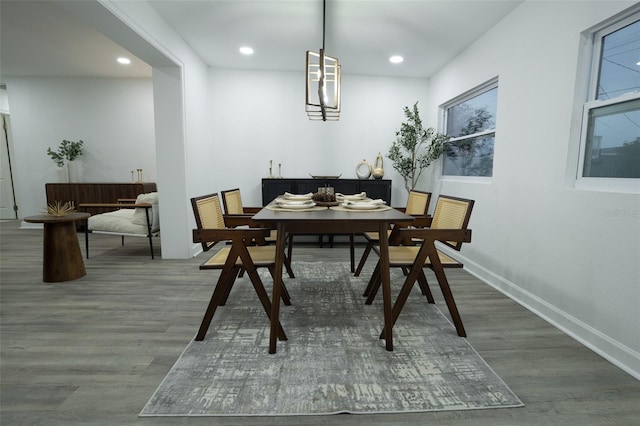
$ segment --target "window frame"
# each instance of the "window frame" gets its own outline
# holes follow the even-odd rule
[[[640,20],[640,8],[634,7],[623,15],[617,15],[608,20],[598,27],[588,31],[587,43],[589,51],[586,56],[590,64],[584,68],[589,69],[589,74],[586,78],[587,82],[587,88],[581,104],[579,146],[574,178],[575,182],[575,188],[583,190],[628,193],[640,193],[640,178],[597,177],[583,176],[590,122],[589,117],[592,110],[612,105],[620,104],[640,98],[640,91],[628,92],[610,99],[597,99],[598,93],[598,81],[600,77],[600,70],[602,59],[602,50],[604,37]]]
[[[497,130],[497,104],[496,106],[496,121],[495,126],[491,129],[482,131],[469,135],[458,137],[451,137],[447,143],[453,143],[482,136],[493,135],[494,139],[494,157],[492,161],[492,171],[491,176],[476,176],[454,175],[448,175],[444,174],[444,153],[441,160],[441,167],[440,174],[441,180],[480,183],[493,183],[495,159],[496,136]],[[448,115],[448,109],[461,104],[475,97],[494,89],[499,89],[499,77],[497,76],[453,98],[439,106],[440,114],[440,125],[441,133],[446,134]]]

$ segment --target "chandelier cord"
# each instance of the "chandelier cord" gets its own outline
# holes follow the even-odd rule
[[[307,51],[306,64],[306,74],[307,78],[305,107],[307,114],[311,120],[321,119],[323,121],[332,120],[339,120],[340,112],[340,66],[337,58],[331,57],[325,55],[326,36],[326,6],[327,0],[323,0],[322,5],[322,47],[318,53]],[[317,82],[317,92],[318,100],[315,104],[313,92],[316,90],[315,83]]]
[[[325,47],[325,36],[326,16],[326,0],[323,0],[323,25],[322,48],[324,51]]]

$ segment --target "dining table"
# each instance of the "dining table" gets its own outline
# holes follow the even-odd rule
[[[303,209],[295,209],[279,208],[274,201],[262,209],[252,217],[253,221],[276,227],[277,231],[274,280],[270,318],[270,329],[269,354],[275,354],[278,335],[279,314],[282,286],[282,274],[285,255],[285,242],[287,233],[347,234],[352,233],[378,232],[380,236],[379,242],[383,300],[384,331],[382,336],[385,340],[385,348],[389,351],[393,351],[393,334],[392,309],[388,247],[389,243],[387,231],[391,224],[404,223],[408,225],[413,221],[413,217],[391,207],[383,205],[379,208],[362,210],[356,209],[351,209],[344,205],[330,206],[315,206]]]

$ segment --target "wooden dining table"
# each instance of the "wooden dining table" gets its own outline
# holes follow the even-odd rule
[[[285,255],[285,243],[287,233],[347,234],[353,233],[380,232],[380,262],[382,274],[383,305],[384,317],[384,332],[385,346],[388,351],[393,351],[392,318],[392,305],[390,289],[390,275],[387,231],[391,223],[410,223],[415,219],[411,216],[392,208],[368,211],[350,210],[340,207],[329,207],[295,211],[279,210],[271,204],[262,209],[251,218],[256,222],[275,225],[277,229],[276,255],[270,321],[270,332],[269,353],[276,353],[282,283],[282,272]]]

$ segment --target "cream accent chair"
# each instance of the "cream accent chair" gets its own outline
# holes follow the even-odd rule
[[[79,209],[90,212],[91,208],[116,208],[117,210],[90,216],[85,227],[85,237],[86,257],[89,258],[89,233],[116,235],[121,237],[121,244],[124,245],[124,237],[142,237],[148,239],[150,248],[151,258],[154,259],[153,238],[159,236],[160,228],[158,192],[138,194],[137,199],[121,199],[116,203],[109,204],[87,203],[79,204]]]

